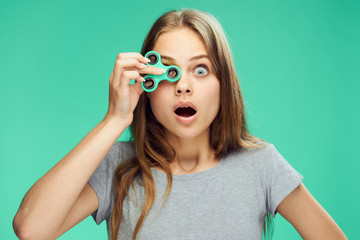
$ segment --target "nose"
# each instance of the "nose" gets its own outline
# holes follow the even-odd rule
[[[177,81],[175,89],[175,94],[177,95],[184,94],[191,95],[193,91],[191,83],[187,77],[182,74],[182,75],[178,81]]]

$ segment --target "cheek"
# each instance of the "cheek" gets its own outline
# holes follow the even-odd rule
[[[170,89],[160,82],[160,83],[155,91],[150,93],[147,93],[149,98],[151,108],[155,116],[163,109],[164,103],[168,102],[169,96],[168,96]]]
[[[217,105],[217,107],[220,103],[220,86],[218,82],[215,82],[210,86],[202,89],[204,89],[202,92],[202,98],[205,99],[207,100],[205,101],[214,106]]]

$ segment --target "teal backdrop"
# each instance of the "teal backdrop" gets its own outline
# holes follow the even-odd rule
[[[278,150],[291,165],[304,176],[303,182],[310,192],[332,217],[350,239],[360,239],[358,218],[360,211],[358,207],[360,194],[358,175],[360,165],[359,144],[359,115],[360,34],[359,1],[308,0],[296,1],[291,0],[217,1],[204,0],[200,1],[76,1],[72,0],[52,1],[21,1],[1,0],[0,5],[0,120],[1,200],[0,239],[16,239],[11,223],[25,194],[33,184],[79,143],[103,118],[107,112],[109,80],[118,52],[139,52],[144,39],[153,22],[166,11],[186,7],[207,11],[214,15],[222,25],[229,39],[244,98],[247,121],[250,132],[274,144]],[[58,239],[107,239],[106,224],[96,225],[92,218],[88,217]],[[302,239],[294,227],[279,214],[276,214],[273,239]],[[126,140],[130,137],[128,129],[118,140]]]

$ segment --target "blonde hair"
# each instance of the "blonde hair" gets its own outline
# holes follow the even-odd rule
[[[145,39],[140,53],[144,55],[154,47],[157,40],[161,34],[179,28],[187,27],[195,31],[202,37],[217,77],[220,82],[220,107],[219,112],[210,126],[210,146],[215,152],[216,158],[220,158],[224,154],[243,148],[259,148],[265,146],[265,141],[249,134],[246,123],[243,99],[230,48],[224,32],[218,20],[210,14],[199,10],[183,8],[184,9],[166,12],[155,21]],[[146,196],[144,206],[133,233],[132,239],[135,240],[147,214],[153,205],[156,192],[154,180],[151,171],[151,167],[160,167],[167,175],[166,197],[160,209],[164,204],[170,192],[172,185],[172,172],[169,164],[175,157],[175,151],[165,137],[164,127],[158,122],[152,112],[149,101],[145,94],[142,94],[134,111],[134,117],[130,127],[132,135],[132,139],[135,143],[137,158],[129,159],[120,163],[115,172],[114,183],[115,200],[111,217],[111,234],[112,240],[116,240],[120,227],[123,210],[123,201],[128,194],[130,184],[136,193],[133,182],[137,176],[145,190]],[[271,216],[267,211],[268,224]],[[266,235],[265,222],[264,229]]]

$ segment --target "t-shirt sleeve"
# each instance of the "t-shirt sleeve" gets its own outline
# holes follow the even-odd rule
[[[288,162],[277,150],[274,145],[269,143],[266,150],[265,164],[262,170],[264,171],[263,175],[266,179],[263,179],[263,183],[265,190],[267,210],[275,217],[277,207],[284,198],[289,194],[302,182],[303,176],[292,167]]]
[[[96,169],[88,181],[90,185],[96,193],[98,200],[98,209],[94,211],[91,215],[96,223],[99,225],[103,220],[108,219],[111,214],[112,206],[113,186],[114,173],[116,166],[114,166],[113,158],[115,149],[114,149],[116,145],[114,145]]]

